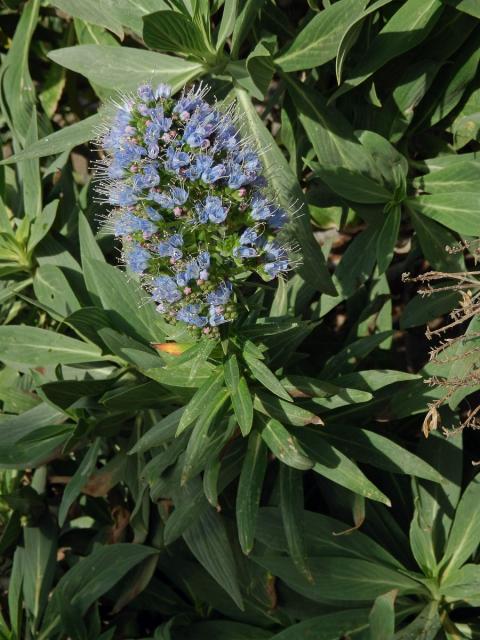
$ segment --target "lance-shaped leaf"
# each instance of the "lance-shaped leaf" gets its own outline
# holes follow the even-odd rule
[[[245,116],[246,125],[252,138],[256,140],[262,151],[261,157],[267,173],[270,177],[270,183],[283,207],[289,208],[293,207],[297,210],[293,221],[295,236],[302,249],[303,263],[298,270],[304,279],[320,291],[335,294],[330,275],[326,266],[324,257],[312,234],[306,200],[297,180],[284,156],[270,133],[258,115],[246,91],[239,88],[236,92],[239,109]]]
[[[257,515],[264,477],[267,466],[267,448],[260,434],[255,431],[249,435],[247,451],[240,476],[236,500],[236,518],[239,540],[242,550],[245,554],[249,554],[253,547]]]

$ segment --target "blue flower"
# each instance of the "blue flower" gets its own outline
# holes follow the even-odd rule
[[[228,281],[223,281],[220,285],[215,291],[208,294],[207,297],[207,302],[214,305],[222,305],[226,304],[229,300],[232,294],[233,288],[232,284]]]
[[[257,256],[258,254],[256,249],[252,247],[241,246],[233,248],[233,253],[234,257],[242,259],[247,258],[252,258]]]
[[[129,246],[128,251],[126,254],[126,261],[129,268],[132,272],[140,274],[144,272],[147,269],[151,255],[150,255],[149,251],[140,246],[140,245],[136,243]]]
[[[183,246],[183,237],[179,234],[174,234],[165,241],[159,243],[155,246],[155,250],[157,254],[161,257],[171,257],[174,261],[178,260],[182,258],[183,254],[180,248]]]
[[[226,172],[226,168],[224,164],[218,164],[213,166],[202,173],[201,177],[204,182],[208,184],[211,184],[219,180],[224,176]]]
[[[175,205],[183,205],[187,201],[189,194],[187,190],[182,187],[171,187],[171,195]]]
[[[162,221],[164,220],[163,216],[152,207],[148,206],[144,209],[147,214],[150,220],[155,221],[155,222]]]
[[[154,95],[155,99],[165,99],[170,97],[171,93],[171,88],[168,84],[160,83],[155,90]]]
[[[197,259],[197,263],[200,269],[208,269],[210,266],[210,253],[207,251],[203,251],[198,254]]]
[[[274,214],[276,210],[275,206],[260,194],[256,193],[252,198],[251,207],[252,205],[251,214],[252,218],[257,221],[262,220],[267,220]]]
[[[157,302],[167,302],[171,304],[177,302],[182,298],[182,294],[178,289],[177,285],[174,279],[169,276],[159,276],[153,280],[152,295],[153,299]]]
[[[149,191],[149,199],[159,204],[161,208],[166,209],[173,209],[175,205],[173,198],[169,195],[153,189]]]
[[[283,259],[277,261],[264,264],[264,270],[272,279],[278,276],[279,274],[288,270],[289,266],[288,260]]]
[[[176,315],[177,319],[199,328],[205,327],[208,321],[207,317],[201,316],[199,315],[200,309],[200,305],[192,304],[187,304],[178,311]]]
[[[225,318],[224,313],[224,308],[221,306],[210,305],[208,313],[209,324],[212,326],[218,326],[225,323],[229,321]]]
[[[217,327],[235,317],[234,287],[241,286],[246,274],[242,260],[252,260],[248,267],[267,280],[289,270],[287,250],[274,240],[276,232],[286,224],[287,215],[269,194],[258,154],[243,141],[229,112],[225,113],[205,100],[206,89],[202,87],[183,91],[180,97],[172,99],[169,85],[160,84],[156,88],[144,83],[135,94],[120,102],[101,141],[106,152],[100,162],[104,176],[99,191],[113,208],[112,217],[116,237],[121,236],[125,260],[129,269],[138,273],[167,322],[182,321],[198,332],[218,337]]]
[[[255,228],[250,227],[245,230],[241,235],[239,239],[240,244],[243,245],[254,244],[257,240],[259,238],[259,234]]]
[[[164,164],[167,169],[171,171],[178,172],[182,168],[188,166],[190,163],[190,157],[187,152],[178,151],[171,147],[167,148],[167,159]]]
[[[130,235],[135,232],[140,231],[147,237],[152,235],[157,231],[157,226],[149,220],[136,216],[130,212],[124,212],[121,216],[116,219],[115,223],[114,232],[116,236],[121,236]]]
[[[196,209],[199,222],[203,224],[207,223],[209,221],[218,224],[224,222],[227,216],[227,209],[223,206],[221,198],[217,196],[207,196],[203,204],[199,205],[196,205]]]
[[[150,101],[154,99],[154,96],[151,85],[147,84],[145,84],[138,87],[137,92],[138,96],[145,102]]]

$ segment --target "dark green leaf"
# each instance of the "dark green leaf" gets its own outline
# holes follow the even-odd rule
[[[367,3],[363,0],[341,0],[317,13],[298,34],[286,51],[276,58],[276,62],[282,70],[288,72],[309,69],[323,64],[335,58],[337,52],[339,41],[343,33],[352,22],[360,16]]]
[[[264,477],[267,466],[267,449],[260,434],[255,431],[249,435],[247,451],[240,476],[236,500],[236,519],[238,530],[239,542],[244,553],[249,554],[253,547],[257,514],[262,490]]]
[[[274,419],[270,419],[263,427],[261,433],[263,439],[274,455],[282,462],[287,465],[297,469],[304,470],[312,468],[314,464],[310,458],[306,455],[295,437],[291,435],[281,423]]]
[[[202,64],[159,53],[126,47],[120,48],[102,45],[80,45],[77,46],[54,50],[49,53],[49,58],[58,64],[83,75],[93,82],[107,88],[126,91],[135,89],[147,79],[153,83],[165,82],[171,84],[175,90],[202,74]]]
[[[10,362],[26,364],[32,366],[44,366],[60,364],[71,364],[92,361],[101,357],[101,350],[96,346],[47,330],[28,326],[19,325],[15,326],[0,326],[0,359]]]
[[[201,516],[197,518],[196,522],[184,532],[184,539],[191,551],[197,559],[230,596],[238,607],[243,610],[243,601],[238,582],[237,573],[233,555],[221,515],[210,508],[203,512]]]

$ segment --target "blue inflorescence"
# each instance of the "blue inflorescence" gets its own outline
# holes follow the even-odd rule
[[[184,91],[178,99],[171,98],[171,89],[163,83],[156,88],[146,84],[139,87],[135,95],[123,99],[101,140],[106,155],[102,165],[103,176],[99,190],[113,207],[112,215],[114,234],[122,238],[124,258],[129,269],[138,274],[157,305],[158,310],[170,323],[181,321],[206,333],[216,333],[214,328],[235,318],[235,287],[251,273],[256,271],[266,282],[289,270],[287,250],[273,238],[287,221],[286,213],[268,197],[260,160],[256,152],[242,140],[231,116],[206,102],[203,88]]]

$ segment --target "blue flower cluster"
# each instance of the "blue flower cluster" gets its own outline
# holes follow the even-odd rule
[[[205,88],[184,90],[178,99],[172,98],[170,87],[161,83],[156,89],[146,84],[139,87],[135,95],[125,97],[117,107],[100,142],[105,152],[99,191],[113,208],[111,215],[115,236],[122,238],[124,259],[129,269],[138,275],[169,323],[182,322],[206,334],[215,335],[218,326],[232,320],[236,316],[235,289],[254,271],[266,282],[289,270],[288,251],[274,238],[287,221],[287,214],[269,198],[260,160],[256,152],[241,138],[230,113],[222,111],[205,101]]]

